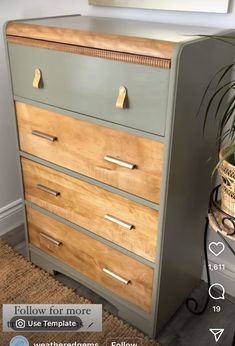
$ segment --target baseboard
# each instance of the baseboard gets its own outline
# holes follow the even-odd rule
[[[22,199],[19,199],[1,208],[0,209],[0,236],[14,229],[23,224],[24,220],[23,209],[23,204]]]
[[[234,297],[235,297],[235,265],[232,264],[223,259],[222,261],[218,259],[218,261],[213,257],[212,259],[209,255],[208,259],[210,264],[214,265],[215,264],[219,264],[223,263],[225,266],[225,270],[221,271],[210,271],[211,280],[211,284],[217,283],[222,284],[224,288],[226,293]],[[204,266],[202,276],[202,280],[206,281],[207,283],[206,267],[204,263]]]

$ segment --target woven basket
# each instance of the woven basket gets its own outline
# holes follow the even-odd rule
[[[221,209],[232,216],[235,217],[235,165],[229,163],[226,158],[225,160],[223,160],[219,167],[219,172],[221,179]],[[220,150],[220,160],[230,148],[231,147]]]

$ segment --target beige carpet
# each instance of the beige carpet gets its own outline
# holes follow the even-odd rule
[[[1,240],[0,243],[0,300],[1,304],[5,303],[22,304],[74,304],[91,303],[88,300],[75,294],[73,290],[64,286],[43,270],[39,269],[16,252]],[[0,326],[0,346],[8,346],[12,337],[16,335],[24,335],[29,341],[32,346],[34,342],[49,343],[53,342],[62,343],[71,343],[75,342],[84,343],[97,343],[101,346],[106,346],[106,338],[141,338],[143,346],[160,346],[157,342],[149,338],[138,331],[121,320],[107,312],[103,312],[103,332],[85,333],[77,333],[73,332],[57,333],[52,332],[48,333],[7,333],[2,333],[2,319]],[[2,316],[2,311],[0,311],[0,316]]]

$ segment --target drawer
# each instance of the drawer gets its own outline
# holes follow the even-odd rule
[[[29,237],[30,243],[74,268],[84,275],[110,290],[135,305],[147,312],[150,312],[153,280],[153,269],[85,235],[72,229],[65,225],[46,216],[31,208],[27,208],[27,213]]]
[[[90,123],[22,103],[16,102],[16,110],[18,122],[20,145],[21,150],[29,153],[46,160],[93,178],[120,189],[142,197],[154,202],[159,202],[162,171],[163,151],[163,144],[158,142],[101,126]],[[41,133],[50,135],[41,137]],[[119,161],[113,161],[114,158]]]
[[[30,201],[62,217],[87,229],[149,260],[154,261],[156,250],[158,212],[154,210],[114,194],[96,186],[77,179],[64,174],[47,167],[26,159],[22,159],[23,176],[26,200]]]
[[[44,49],[13,44],[9,44],[9,51],[14,95],[34,100],[61,108],[70,110],[108,121],[162,136],[165,132],[165,127],[168,92],[169,70],[160,68],[98,58]],[[127,100],[125,109],[115,108],[120,86],[125,86],[127,90]],[[33,85],[35,69],[40,69],[42,76],[41,88],[37,89]]]

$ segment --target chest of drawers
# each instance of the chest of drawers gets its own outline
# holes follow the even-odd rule
[[[202,233],[210,183],[210,172],[214,162],[207,159],[216,150],[214,146],[215,128],[208,131],[206,139],[202,137],[202,119],[196,116],[197,108],[208,80],[221,64],[229,63],[232,52],[229,46],[213,39],[196,37],[195,34],[213,35],[217,30],[102,18],[75,16],[59,17],[19,21],[12,21],[6,24],[6,38],[19,144],[19,152],[25,210],[26,229],[30,261],[51,272],[61,272],[79,281],[110,301],[118,308],[120,316],[149,335],[155,336],[190,293],[201,275],[203,259]]]

